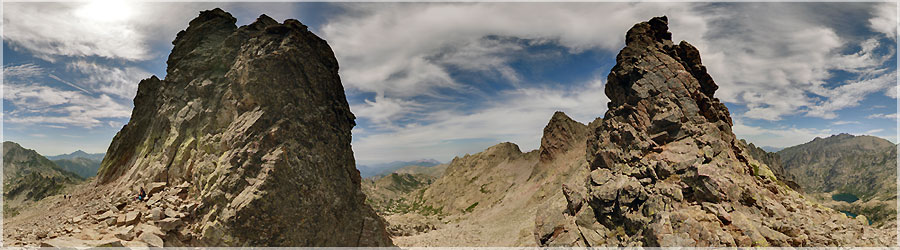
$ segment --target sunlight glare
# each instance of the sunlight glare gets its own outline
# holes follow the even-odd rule
[[[134,13],[134,11],[127,1],[97,1],[93,2],[90,2],[75,10],[75,14],[80,17],[91,20],[105,22],[117,22],[129,19]]]

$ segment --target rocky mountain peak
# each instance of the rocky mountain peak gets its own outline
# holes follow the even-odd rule
[[[626,34],[626,45],[616,57],[617,64],[610,71],[605,91],[610,100],[607,112],[588,137],[586,157],[590,171],[584,192],[574,188],[563,188],[568,205],[557,208],[561,216],[538,217],[535,235],[540,245],[639,246],[795,246],[887,244],[862,240],[861,228],[865,226],[832,210],[824,210],[812,204],[786,185],[780,184],[777,177],[767,165],[751,158],[732,132],[732,123],[728,110],[714,95],[717,86],[701,63],[698,50],[686,42],[673,45],[665,16],[634,25]],[[844,225],[850,237],[836,236],[835,229],[821,226],[828,223]]]
[[[183,235],[201,245],[224,246],[255,245],[280,246],[380,246],[391,245],[383,220],[364,202],[365,197],[360,188],[360,174],[356,169],[350,142],[350,131],[355,124],[338,73],[338,65],[330,46],[298,21],[290,19],[281,24],[263,14],[251,25],[235,27],[236,19],[219,8],[202,12],[176,38],[169,58],[166,78],[161,80],[154,76],[140,82],[130,122],[114,137],[98,175],[99,183],[127,187],[135,187],[157,181],[169,186],[187,184],[190,195],[201,202]]]
[[[576,143],[584,143],[584,139],[587,133],[587,126],[572,119],[562,112],[556,111],[544,129],[541,141],[540,151],[541,161],[550,161],[558,154],[568,151]]]

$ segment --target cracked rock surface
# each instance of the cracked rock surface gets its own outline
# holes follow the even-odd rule
[[[600,123],[589,132],[586,154],[591,175],[582,183],[584,190],[563,188],[568,205],[551,208],[550,214],[537,218],[535,233],[540,245],[548,246],[876,246],[895,245],[896,230],[874,228],[831,209],[808,201],[778,178],[765,164],[753,159],[732,132],[732,121],[726,106],[714,97],[717,86],[702,64],[698,50],[687,42],[672,43],[666,17],[658,17],[633,26],[626,34],[626,46],[617,56],[617,63],[610,72],[605,91],[610,100],[608,110]]]

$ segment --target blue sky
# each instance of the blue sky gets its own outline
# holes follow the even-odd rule
[[[624,43],[624,34],[634,23],[667,14],[675,40],[685,40],[700,48],[702,59],[720,88],[716,94],[731,110],[737,135],[761,146],[785,147],[838,133],[870,134],[897,142],[896,3],[145,3],[75,2],[71,3],[3,3],[3,64],[4,70],[3,137],[50,156],[80,150],[103,153],[114,135],[129,119],[137,83],[153,74],[164,78],[166,58],[176,33],[202,10],[220,7],[238,17],[238,25],[248,24],[264,13],[278,20],[298,19],[331,44],[341,66],[340,74],[358,125],[353,130],[353,148],[359,164],[430,158],[445,161],[507,140],[518,144],[524,151],[538,148],[542,129],[556,109],[585,124],[606,112],[605,79]]]

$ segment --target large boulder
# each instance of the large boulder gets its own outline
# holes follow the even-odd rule
[[[201,12],[174,40],[165,79],[154,76],[140,81],[131,119],[114,138],[98,173],[98,183],[130,187],[160,182],[172,185],[189,182],[188,196],[201,202],[188,221],[195,244],[210,246],[386,246],[393,245],[385,229],[385,223],[364,201],[350,143],[355,117],[350,111],[338,73],[338,64],[330,47],[298,21],[290,19],[281,24],[264,14],[251,24],[237,28],[235,17],[219,9]]]

